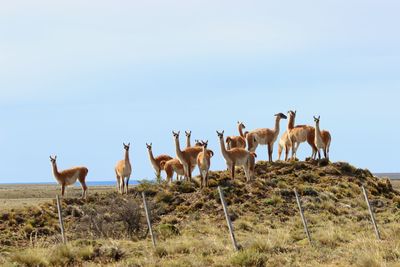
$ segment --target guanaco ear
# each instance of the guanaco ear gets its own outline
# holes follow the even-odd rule
[[[214,152],[212,150],[208,150],[209,153],[212,158],[214,156]]]
[[[52,160],[54,159],[50,156],[52,155],[49,156],[50,160]]]
[[[320,116],[319,115],[318,120],[320,120]]]
[[[227,137],[226,139],[226,143],[231,142],[232,138],[231,140],[231,137]]]
[[[128,147],[130,147],[130,141],[128,144]]]

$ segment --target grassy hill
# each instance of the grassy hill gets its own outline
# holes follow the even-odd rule
[[[57,212],[54,201],[28,208],[0,213],[0,263],[4,265],[49,266],[71,266],[76,265],[95,266],[285,266],[353,265],[358,266],[395,266],[400,259],[400,193],[393,189],[389,180],[381,180],[373,176],[368,170],[358,169],[346,163],[306,162],[279,162],[273,163],[259,162],[256,167],[256,179],[248,183],[245,182],[243,171],[238,169],[237,178],[232,182],[227,171],[211,172],[211,187],[200,190],[196,183],[177,182],[172,185],[144,183],[132,189],[127,197],[115,193],[91,194],[85,202],[79,199],[64,199],[63,206],[68,245],[60,245]],[[217,190],[217,184],[223,188],[238,242],[242,249],[236,253],[232,248]],[[151,208],[158,248],[153,249],[148,233],[140,194],[145,191]],[[369,216],[360,188],[362,184],[367,188],[383,240],[377,241],[370,223]],[[303,206],[314,244],[310,246],[305,236],[292,189],[296,187],[302,198]]]

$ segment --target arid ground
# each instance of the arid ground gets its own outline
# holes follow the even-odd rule
[[[232,181],[228,172],[224,171],[210,173],[210,188],[199,190],[197,183],[178,182],[170,186],[166,184],[144,183],[131,189],[127,196],[118,196],[114,186],[90,187],[88,200],[80,200],[80,187],[67,188],[67,196],[62,202],[68,244],[62,246],[54,197],[59,191],[58,186],[34,185],[0,185],[0,265],[9,266],[366,266],[400,266],[400,181],[392,181],[375,177],[367,170],[357,168],[347,163],[285,162],[269,163],[259,162],[256,167],[256,179],[246,184],[242,170],[237,169],[237,178]],[[217,184],[223,187],[240,251],[233,251],[219,197],[216,188]],[[377,241],[361,190],[361,184],[367,188],[383,240]],[[143,210],[141,192],[145,192],[149,203],[157,245],[154,250],[151,242]],[[305,235],[293,192],[295,186],[301,196],[313,243],[311,247]]]

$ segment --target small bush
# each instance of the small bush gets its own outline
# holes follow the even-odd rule
[[[283,201],[283,200],[280,196],[276,195],[272,195],[274,196],[271,196],[271,198],[265,199],[264,202],[266,205],[274,206],[282,203]]]
[[[53,251],[51,252],[50,259],[49,263],[54,266],[64,266],[70,264],[74,262],[74,255],[71,248],[67,245],[60,245],[55,247]]]
[[[256,266],[258,267],[265,266],[267,258],[264,254],[260,253],[253,249],[249,249],[241,251],[240,251],[234,254],[231,259],[231,263],[233,266],[250,267]]]
[[[158,246],[155,250],[154,253],[157,257],[162,258],[166,257],[167,255],[168,257],[168,253],[167,250],[163,247]]]
[[[306,172],[308,173],[304,173],[300,175],[299,174],[299,179],[300,179],[304,182],[313,183],[318,182],[319,177],[314,173],[310,172]]]
[[[191,193],[196,191],[196,189],[192,183],[188,182],[183,182],[179,185],[178,186],[178,192],[183,193]]]
[[[175,225],[169,224],[160,224],[158,227],[159,236],[162,238],[168,238],[172,236],[180,235],[180,231],[179,230]]]
[[[340,165],[340,169],[342,173],[352,174],[356,173],[357,169],[353,166],[346,162],[341,162]]]
[[[18,252],[16,253],[11,255],[11,261],[16,264],[28,267],[43,267],[48,265],[44,258],[35,250],[24,250],[26,251]]]
[[[173,202],[174,198],[173,194],[172,194],[169,192],[165,191],[161,191],[160,193],[159,191],[155,197],[156,202],[163,202],[169,204]]]

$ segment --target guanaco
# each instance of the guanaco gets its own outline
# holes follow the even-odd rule
[[[243,130],[245,127],[244,123],[238,121],[237,124],[238,126],[239,136],[228,136],[226,139],[227,148],[228,150],[236,147],[241,148],[246,148],[246,142],[245,135],[243,132]]]
[[[131,168],[131,164],[129,159],[129,155],[130,143],[127,144],[123,143],[124,148],[125,152],[123,160],[118,161],[115,167],[115,171],[117,182],[117,191],[121,194],[128,193],[129,180],[130,178],[132,169]],[[125,189],[125,177],[126,179],[126,192]]]
[[[278,160],[280,160],[283,149],[285,150],[285,161],[287,161],[291,146],[291,143],[288,134],[290,130],[294,128],[295,119],[296,111],[294,111],[290,110],[289,112],[288,110],[288,116],[289,116],[287,129],[283,134],[280,139],[278,143]]]
[[[183,166],[177,157],[173,159],[167,160],[163,160],[160,162],[160,166],[164,169],[167,175],[166,179],[171,185],[174,173],[174,171],[177,175],[177,181],[179,176],[184,176],[184,170]]]
[[[161,172],[163,169],[163,168],[160,163],[162,162],[160,161],[167,161],[172,159],[172,157],[168,155],[164,154],[154,157],[152,150],[152,143],[148,144],[146,142],[146,148],[147,146],[150,161],[155,171],[156,177],[159,178],[161,177]]]
[[[56,164],[57,156],[52,157],[51,155],[50,157],[50,162],[51,160],[53,174],[59,185],[60,183],[61,187],[61,195],[64,196],[65,188],[66,186],[73,185],[78,179],[80,183],[82,188],[82,198],[85,199],[87,195],[87,192],[86,177],[88,173],[88,169],[85,167],[76,167],[64,170],[60,172],[58,171],[57,162]]]
[[[254,152],[250,152],[245,149],[241,148],[235,148],[227,150],[224,144],[224,136],[223,138],[224,131],[220,132],[216,131],[219,138],[220,142],[221,151],[224,158],[228,167],[231,172],[232,179],[234,179],[235,171],[235,166],[243,166],[247,182],[253,178],[254,174],[255,166],[255,158],[258,156]]]
[[[315,152],[316,153],[317,149],[314,142],[315,136],[315,131],[314,127],[307,125],[297,125],[289,131],[288,134],[289,139],[291,144],[292,156],[292,160],[296,159],[297,153],[298,148],[300,144],[306,141],[311,146],[312,150],[312,158]],[[296,115],[295,113],[294,120]]]
[[[214,153],[212,150],[208,150],[207,148],[208,144],[208,140],[204,142],[202,142],[202,146],[203,150],[198,155],[197,159],[197,163],[199,170],[201,180],[200,187],[203,188],[203,186],[208,187],[208,174],[210,167],[211,161],[211,157],[213,157]]]
[[[269,162],[272,162],[273,146],[275,142],[276,141],[280,131],[280,120],[283,119],[287,119],[287,116],[282,113],[277,113],[279,114],[275,114],[276,119],[275,120],[275,128],[273,129],[264,128],[256,129],[252,131],[250,131],[247,135],[248,150],[254,153],[256,149],[259,144],[262,145],[267,145],[268,147],[268,156]]]
[[[320,116],[317,117],[313,116],[315,124],[315,145],[317,149],[318,154],[318,158],[321,159],[320,149],[322,149],[324,153],[324,157],[329,160],[329,153],[331,141],[331,135],[329,131],[324,130],[320,131]],[[315,159],[316,155],[316,152],[313,158]]]
[[[191,182],[192,180],[192,168],[196,165],[197,161],[197,157],[200,152],[202,151],[202,147],[189,147],[185,149],[182,151],[180,147],[179,138],[180,131],[176,132],[172,131],[175,143],[176,153],[177,158],[179,159],[182,164],[184,168],[185,178]]]

